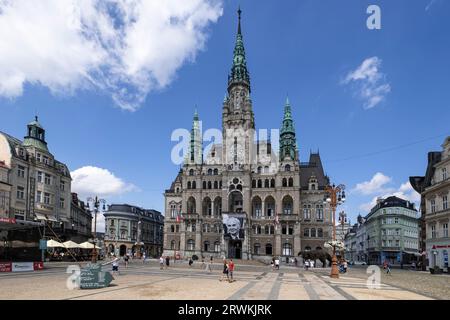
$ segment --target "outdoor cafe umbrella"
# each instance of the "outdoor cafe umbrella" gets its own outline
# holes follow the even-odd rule
[[[85,242],[80,244],[79,247],[85,249],[94,249],[94,244],[91,243],[87,241]],[[96,246],[95,247],[96,249],[100,249],[100,247]]]
[[[63,248],[64,246],[63,244],[52,239],[53,240],[48,240],[47,243],[47,247],[50,248]]]
[[[79,248],[81,248],[80,245],[72,241],[67,241],[63,243],[63,246],[68,249]]]

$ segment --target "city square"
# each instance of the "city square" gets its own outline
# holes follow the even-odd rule
[[[450,67],[447,25],[450,3],[438,0],[421,0],[415,3],[381,1],[369,5],[353,0],[343,6],[338,2],[285,0],[281,3],[260,4],[250,0],[235,5],[223,0],[112,1],[64,2],[57,0],[39,0],[33,11],[26,0],[0,2],[0,229],[0,300],[100,300],[241,301],[450,300],[449,233],[450,160],[449,97]],[[415,24],[404,28],[405,8],[414,13]]]
[[[445,275],[435,277],[425,272],[395,269],[392,275],[382,274],[380,288],[368,288],[366,268],[360,266],[352,268],[338,279],[329,278],[329,268],[320,268],[305,270],[299,267],[281,265],[280,270],[273,271],[271,267],[260,264],[249,264],[237,265],[233,283],[219,281],[221,274],[221,263],[215,263],[211,273],[202,269],[200,261],[190,268],[186,262],[178,262],[161,271],[157,260],[151,260],[144,264],[140,261],[134,261],[126,267],[121,264],[119,270],[121,275],[114,275],[114,279],[109,287],[100,289],[68,289],[66,284],[69,274],[65,273],[69,263],[52,263],[44,270],[32,273],[12,273],[0,275],[0,284],[3,289],[0,295],[0,299],[91,300],[255,300],[438,300],[450,298],[450,278]]]

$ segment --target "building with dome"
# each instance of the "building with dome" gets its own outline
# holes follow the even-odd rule
[[[332,238],[332,220],[330,206],[324,202],[325,188],[329,183],[329,178],[325,175],[319,153],[310,153],[306,162],[301,162],[293,118],[293,108],[287,98],[278,137],[279,149],[269,140],[256,139],[255,122],[251,97],[251,82],[246,60],[241,24],[241,11],[238,10],[238,27],[231,71],[228,77],[227,94],[222,105],[222,143],[213,145],[208,154],[204,155],[199,114],[195,112],[193,120],[189,150],[182,167],[170,187],[165,193],[164,255],[187,257],[220,257],[267,260],[275,256],[291,258],[306,250],[322,250],[324,243]],[[283,112],[280,107],[280,119]]]
[[[87,239],[90,234],[90,225],[91,217],[89,213],[85,211],[74,218],[71,214],[71,205],[73,201],[71,190],[71,178],[69,169],[65,164],[57,160],[48,147],[46,139],[46,132],[37,117],[27,125],[26,136],[21,140],[0,131],[0,177],[1,181],[0,206],[0,234],[3,244],[10,247],[9,251],[14,252],[13,248],[26,247],[23,251],[30,253],[34,250],[38,250],[36,242],[42,238],[43,228],[37,228],[45,221],[63,242],[78,234],[77,230],[81,226],[77,219],[83,220],[83,237],[77,240]],[[55,236],[47,227],[46,236]],[[85,224],[89,224],[89,229],[86,228]]]

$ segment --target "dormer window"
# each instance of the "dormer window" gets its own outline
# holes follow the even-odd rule
[[[286,166],[285,164],[285,170],[286,172],[290,172],[291,171],[291,167],[288,163]]]

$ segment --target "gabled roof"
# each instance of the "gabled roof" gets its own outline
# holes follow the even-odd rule
[[[319,185],[319,189],[323,189],[327,185],[329,184],[329,178],[325,175],[319,153],[311,153],[310,156],[309,163],[300,165],[300,182],[302,189],[308,188],[308,183],[311,176],[315,176]]]

